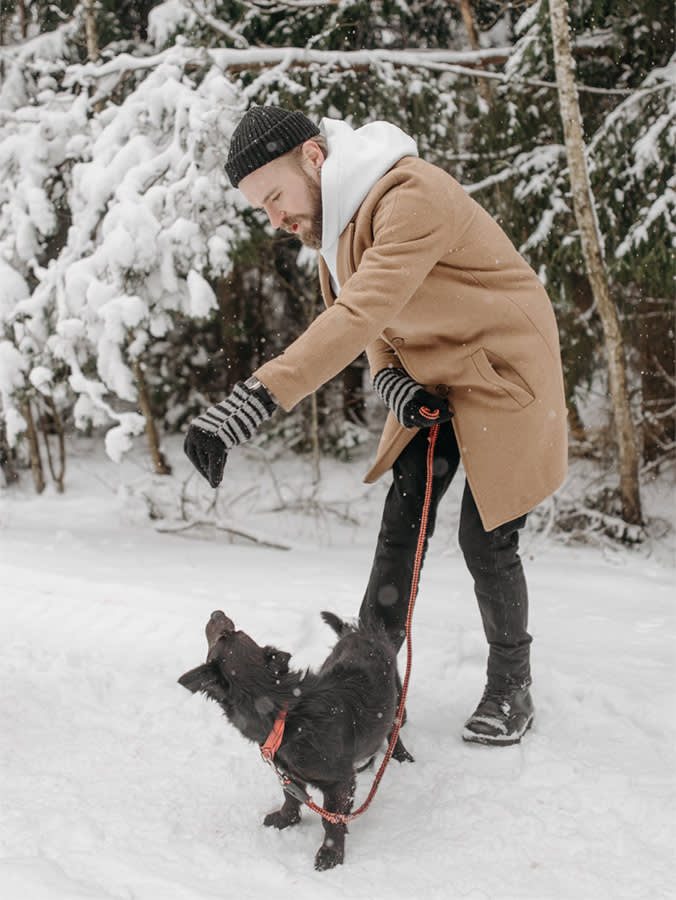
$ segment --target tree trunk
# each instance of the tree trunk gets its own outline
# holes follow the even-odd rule
[[[346,368],[343,373],[343,412],[346,420],[362,425],[366,425],[365,400],[363,386],[363,377],[364,367],[359,359]]]
[[[14,466],[11,449],[8,442],[6,430],[4,422],[0,419],[0,468],[3,472],[6,484],[9,485],[18,481],[19,477]]]
[[[318,411],[317,392],[311,393],[311,429],[312,451],[312,485],[317,486],[321,480],[320,457],[319,430],[319,418]]]
[[[603,327],[610,393],[613,410],[615,431],[619,451],[620,489],[623,519],[632,524],[640,524],[642,520],[638,474],[638,454],[628,395],[623,341],[617,311],[611,297],[603,261],[599,231],[584,153],[581,122],[569,37],[567,0],[549,0],[549,5],[555,62],[556,76],[575,216],[579,230],[586,270]]]
[[[451,0],[454,4],[460,8],[461,14],[468,38],[472,50],[480,50],[479,34],[473,9],[470,0]],[[490,104],[492,99],[490,82],[484,78],[477,78],[478,89],[482,97],[487,104]],[[484,68],[483,63],[479,62],[478,67]]]
[[[0,47],[4,46],[5,41],[5,37],[7,14],[8,12],[5,8],[4,4],[0,2]],[[0,67],[0,77],[4,77],[4,73]]]
[[[146,422],[146,435],[156,474],[163,475],[171,475],[171,468],[166,461],[159,444],[158,436],[146,381],[140,361],[136,360],[132,365],[136,380],[140,407]]]
[[[574,441],[584,445],[587,441],[587,435],[585,427],[578,410],[577,404],[573,398],[567,401],[569,427],[571,435]]]
[[[99,51],[98,40],[94,10],[94,0],[85,0],[86,32],[87,55],[89,62],[96,62],[99,57]]]
[[[251,373],[249,356],[250,348],[248,344],[237,339],[238,325],[240,318],[238,299],[242,292],[237,273],[234,269],[227,278],[217,278],[211,284],[217,298],[219,309],[218,321],[220,342],[220,348],[225,363],[224,382],[219,388],[221,392],[230,390],[236,382],[246,380]]]
[[[34,482],[36,493],[41,494],[45,488],[45,483],[42,462],[39,447],[38,436],[29,400],[27,398],[22,405],[22,414],[27,424],[27,436],[29,444],[31,470]]]
[[[49,409],[49,415],[41,416],[41,425],[47,456],[49,469],[57,488],[58,493],[64,493],[65,464],[66,460],[65,437],[63,423],[53,399],[45,397],[44,401]],[[56,435],[59,457],[59,469],[55,468],[48,436],[52,432]]]
[[[676,381],[674,346],[674,313],[662,300],[642,299],[638,316],[638,344],[640,352],[640,365],[642,388],[642,414],[643,462],[656,462],[676,440],[676,421],[674,414],[676,403],[675,387]]]
[[[28,36],[28,30],[29,18],[27,12],[27,0],[19,0],[19,19],[21,36],[25,40]]]
[[[321,472],[320,461],[321,457],[319,435],[319,411],[317,391],[316,391],[311,394],[311,433],[312,455],[312,483],[315,488],[319,485],[321,478]],[[303,303],[306,321],[306,327],[309,327],[315,316],[318,298],[317,289],[312,296]]]

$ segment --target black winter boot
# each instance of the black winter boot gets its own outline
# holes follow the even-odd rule
[[[514,744],[519,742],[532,723],[534,714],[534,707],[529,689],[529,682],[519,685],[507,682],[499,684],[489,681],[485,689],[481,700],[472,716],[466,721],[462,735],[464,741],[504,746]]]

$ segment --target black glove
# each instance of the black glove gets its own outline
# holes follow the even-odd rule
[[[184,443],[184,451],[194,466],[209,482],[215,489],[221,482],[228,450],[250,439],[259,426],[272,415],[278,404],[268,391],[257,379],[252,377],[244,383],[238,382],[225,400],[209,408],[191,422]]]
[[[376,392],[393,413],[401,425],[407,428],[428,428],[449,421],[454,417],[446,400],[433,395],[401,369],[389,367],[379,371],[373,378],[373,385]]]

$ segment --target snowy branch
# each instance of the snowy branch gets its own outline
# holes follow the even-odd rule
[[[239,71],[252,68],[283,65],[333,65],[351,69],[367,68],[375,64],[388,63],[392,65],[425,68],[435,68],[441,66],[456,66],[460,72],[464,66],[472,76],[480,74],[473,69],[489,64],[503,64],[509,56],[510,48],[502,48],[463,52],[439,50],[399,51],[370,50],[362,51],[330,51],[308,50],[304,48],[213,48],[201,52],[186,46],[185,65],[204,65],[206,55],[221,70]],[[167,60],[169,54],[175,54],[178,48],[174,47],[151,56],[139,57],[124,53],[101,65],[93,64],[78,65],[70,67],[67,87],[75,81],[104,79],[127,72],[153,69]]]
[[[398,66],[431,67],[438,65],[458,65],[470,68],[474,74],[474,68],[489,64],[504,64],[511,51],[509,47],[472,51],[430,50],[395,50],[327,51],[288,47],[284,48],[252,48],[248,51],[236,51],[224,48],[215,48],[207,51],[215,63],[224,69],[249,68],[259,66],[276,65],[285,60],[298,65],[326,64],[355,69],[370,67],[374,64],[387,63]]]
[[[463,185],[465,192],[471,195],[508,180],[516,175],[517,171],[514,167],[510,165],[498,172],[485,178],[481,181],[471,185]]]
[[[190,8],[201,21],[217,33],[232,41],[236,47],[245,48],[250,47],[247,41],[242,35],[222,21],[213,17],[192,0],[184,0]]]
[[[203,66],[206,56],[222,71],[239,72],[257,68],[280,67],[285,70],[291,67],[308,67],[314,65],[332,66],[359,71],[380,65],[423,69],[497,81],[504,84],[534,86],[556,91],[556,83],[537,79],[516,78],[500,72],[487,71],[483,67],[487,65],[504,65],[513,49],[508,47],[485,49],[474,51],[428,50],[399,50],[325,51],[302,48],[212,48],[201,52],[186,48],[189,55],[184,62],[188,66]],[[106,79],[115,74],[121,79],[130,71],[153,69],[166,60],[166,54],[176,51],[176,47],[141,59],[124,53],[102,65],[90,64],[72,67],[68,82]],[[640,90],[603,88],[577,84],[577,91],[610,96],[631,96],[672,86],[668,82]]]
[[[241,0],[242,3],[249,8],[258,9],[263,9],[268,12],[272,12],[287,9],[308,9],[328,7],[339,5],[340,0]]]

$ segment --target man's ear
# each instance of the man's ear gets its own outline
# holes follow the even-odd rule
[[[178,679],[178,683],[193,693],[201,692],[217,702],[225,700],[227,693],[227,684],[223,680],[217,666],[208,662],[185,673]]]
[[[276,676],[284,675],[288,673],[291,654],[268,645],[263,650],[266,667]]]
[[[311,139],[307,139],[302,146],[302,154],[304,162],[317,172],[320,170],[325,160],[324,153],[316,142]]]

